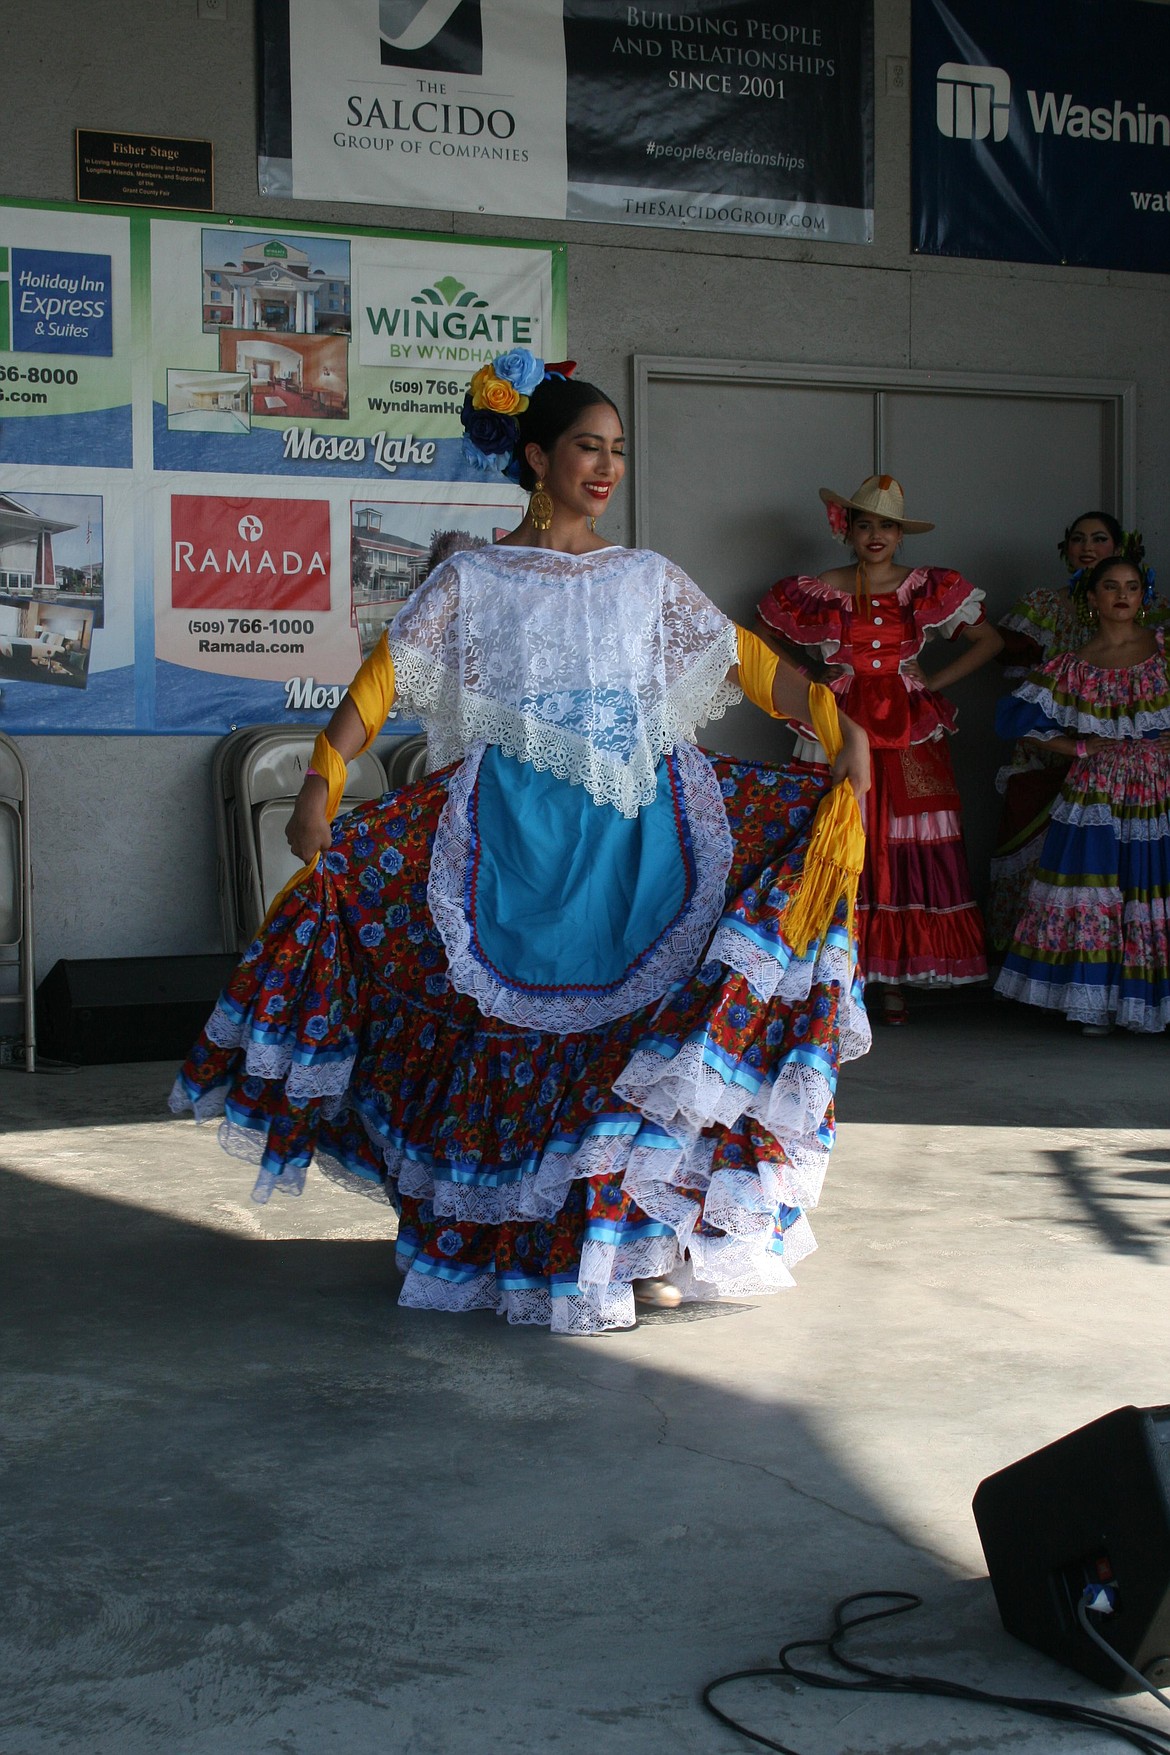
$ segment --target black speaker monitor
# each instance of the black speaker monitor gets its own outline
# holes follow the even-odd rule
[[[139,1061],[182,1059],[191,1047],[238,961],[229,954],[58,961],[38,988],[36,998],[39,1045],[44,1055],[80,1064],[108,1064]]]
[[[1112,1602],[1112,1612],[1091,1614],[1091,1622],[1116,1652],[1157,1687],[1170,1685],[1170,1407],[1120,1408],[983,1480],[974,1496],[973,1509],[1002,1621],[1008,1633],[1081,1672],[1114,1693],[1134,1693],[1140,1685],[1098,1648],[1079,1623],[1077,1606],[1087,1593]]]

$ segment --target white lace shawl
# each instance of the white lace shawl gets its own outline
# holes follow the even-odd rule
[[[742,697],[726,676],[737,660],[736,628],[681,570],[656,552],[613,547],[582,554],[494,545],[456,554],[434,571],[403,608],[394,622],[390,647],[403,706],[416,712],[427,730],[429,765],[433,768],[461,759],[473,744],[484,741],[585,788],[592,798],[632,818],[655,797],[657,760]]]

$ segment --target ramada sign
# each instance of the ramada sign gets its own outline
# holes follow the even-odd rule
[[[183,495],[171,496],[172,606],[177,609],[328,611],[330,607],[330,518],[328,501]]]

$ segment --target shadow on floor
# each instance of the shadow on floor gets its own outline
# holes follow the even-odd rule
[[[9,1755],[73,1748],[121,1754],[347,1750],[347,1755],[467,1755],[490,1747],[543,1753],[564,1741],[611,1755],[730,1750],[734,1742],[696,1709],[695,1690],[714,1672],[767,1661],[783,1636],[820,1628],[832,1600],[858,1588],[889,1585],[921,1592],[933,1608],[912,1644],[918,1668],[950,1659],[1030,1669],[998,1629],[986,1584],[965,1583],[864,1485],[865,1460],[832,1453],[815,1418],[786,1392],[782,1359],[750,1383],[734,1358],[765,1313],[749,1307],[710,1324],[571,1343],[496,1321],[398,1311],[386,1244],[251,1241],[8,1173],[0,1179],[11,1266],[0,1283],[0,1328],[5,1366],[1,1665],[9,1680],[0,1744]],[[817,1699],[747,1701],[762,1728],[831,1727]],[[982,1748],[1019,1747],[1004,1723]]]
[[[1000,1000],[982,988],[935,994],[907,992],[910,1022],[897,1028],[882,1024],[874,1007],[873,1048],[867,1056],[841,1070],[837,1109],[838,1120],[944,1126],[978,1126],[1135,1128],[1164,1126],[1168,1115],[1165,1093],[1170,1076],[1170,1033],[1147,1036],[1121,1031],[1104,1038],[1083,1038],[1077,1027],[1034,1008]]]

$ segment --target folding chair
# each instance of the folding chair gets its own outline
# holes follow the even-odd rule
[[[284,833],[311,756],[316,731],[300,732],[282,728],[256,728],[254,737],[237,752],[235,766],[236,828],[238,839],[236,910],[240,935],[235,948],[244,950],[256,934],[273,899],[299,868],[299,862],[288,847]],[[371,749],[348,765],[346,790],[336,814],[340,816],[383,795],[387,789],[384,765]]]
[[[0,1006],[18,1006],[23,1020],[24,1044],[24,1067],[27,1072],[35,1072],[36,1058],[32,908],[32,873],[29,816],[29,783],[27,769],[17,745],[0,733],[0,968],[16,971],[16,993],[0,993]]]

